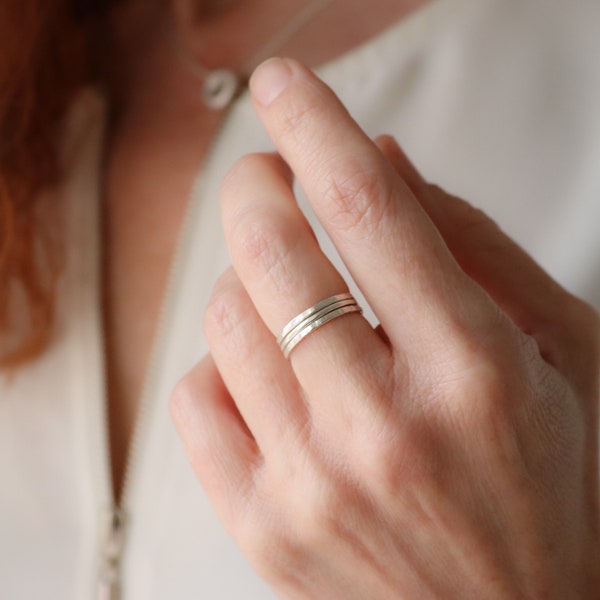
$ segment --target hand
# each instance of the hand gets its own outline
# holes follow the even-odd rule
[[[257,111],[281,155],[249,155],[236,165],[222,186],[223,222],[233,266],[218,282],[206,318],[206,334],[212,352],[179,384],[172,398],[172,413],[194,468],[220,518],[251,563],[282,598],[340,599],[477,598],[597,598],[600,560],[597,445],[598,366],[599,362],[598,317],[588,306],[566,293],[479,211],[423,181],[390,137],[371,142],[352,120],[331,91],[298,63],[278,60],[260,68],[250,82]],[[298,177],[315,211],[382,325],[375,331],[359,313],[338,318],[306,337],[286,361],[274,338],[291,318],[323,298],[346,291],[346,284],[321,251],[292,194],[292,173]]]

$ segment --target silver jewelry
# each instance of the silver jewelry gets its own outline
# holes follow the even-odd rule
[[[223,110],[235,99],[247,82],[249,73],[264,60],[275,54],[288,41],[306,26],[334,0],[313,0],[298,13],[242,66],[236,69],[228,68],[211,69],[190,55],[176,36],[175,41],[177,49],[182,60],[193,74],[197,76],[202,82],[202,89],[201,98],[205,106],[214,110]]]
[[[279,345],[285,357],[288,358],[292,350],[306,337],[317,329],[334,319],[344,315],[357,312],[362,314],[362,310],[351,293],[343,293],[322,300],[304,311],[288,322],[277,339]]]
[[[222,110],[228,106],[238,93],[241,84],[240,79],[232,70],[222,68],[207,72],[203,79],[201,98],[205,106],[214,110]]]

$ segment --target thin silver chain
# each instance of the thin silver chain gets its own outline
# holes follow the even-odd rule
[[[179,56],[188,69],[204,83],[204,88],[202,96],[204,102],[208,107],[218,110],[225,108],[235,96],[242,84],[242,79],[253,69],[264,60],[275,54],[289,40],[304,28],[334,1],[332,0],[314,0],[299,11],[294,17],[240,67],[236,68],[219,68],[211,69],[191,55],[183,46],[180,39],[176,35],[174,40]]]
[[[333,0],[313,0],[298,13],[261,48],[246,62],[246,66],[250,69],[256,66],[266,59],[273,55],[280,49],[297,33],[305,27],[333,2]]]

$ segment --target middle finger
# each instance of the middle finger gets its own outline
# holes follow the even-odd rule
[[[277,149],[298,178],[315,213],[389,336],[393,347],[415,360],[428,359],[442,344],[462,350],[474,347],[473,339],[487,344],[490,328],[497,327],[497,309],[482,291],[460,268],[435,227],[412,192],[376,146],[359,127],[332,91],[311,72],[295,61],[284,59],[271,59],[257,69],[250,80],[255,109]]]

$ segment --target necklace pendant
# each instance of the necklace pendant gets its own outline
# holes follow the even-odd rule
[[[202,100],[205,106],[214,110],[222,110],[230,104],[238,92],[240,85],[239,77],[232,71],[228,69],[218,69],[208,73],[204,79],[202,93]]]

